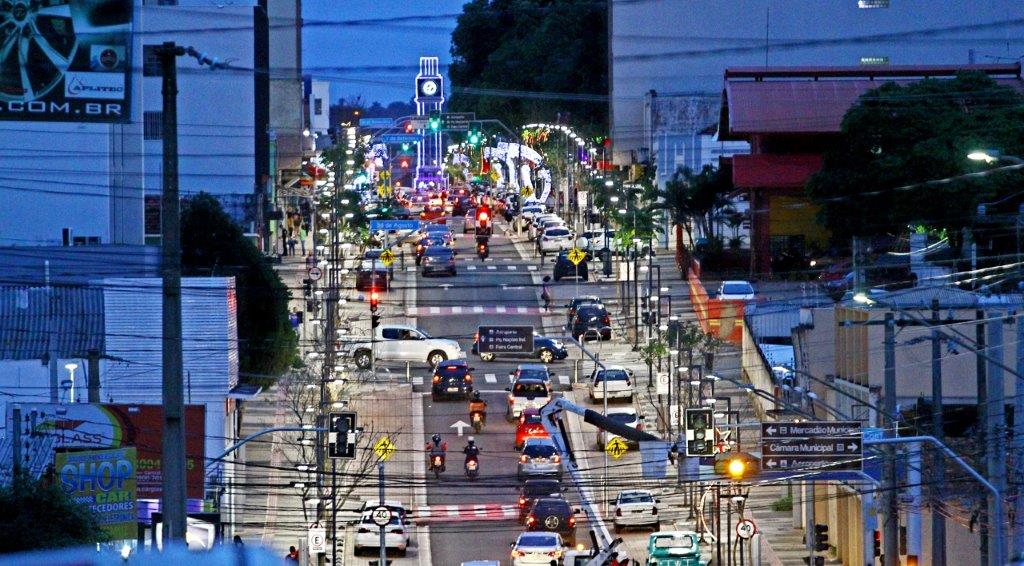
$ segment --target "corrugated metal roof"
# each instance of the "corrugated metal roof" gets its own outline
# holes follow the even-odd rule
[[[65,358],[84,356],[91,349],[104,352],[104,303],[102,290],[76,287],[51,287],[0,286],[0,360],[25,360],[42,359],[48,353],[51,336],[55,340],[59,356]]]

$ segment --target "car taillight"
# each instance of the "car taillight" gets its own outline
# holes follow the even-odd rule
[[[525,552],[521,550],[513,550],[510,555],[514,558],[521,557],[525,556]]]
[[[536,518],[532,515],[527,518],[527,525],[531,526],[536,524]]]
[[[529,460],[528,456],[524,455],[521,455],[520,458],[520,463],[527,463]]]
[[[568,525],[571,527],[575,526],[576,522],[576,518],[574,517],[569,517],[568,521]]]
[[[644,430],[644,426],[643,423],[638,423],[636,427],[636,429],[641,431]]]
[[[526,499],[522,497],[520,497],[519,500],[519,505],[520,507],[524,507],[526,504]]]
[[[474,336],[474,342],[478,342],[479,338],[479,333],[475,333]]]
[[[652,510],[652,514],[656,515],[658,514],[658,510],[657,507],[653,507]]]
[[[514,396],[511,394],[509,394],[508,397],[508,402],[510,405],[514,403]]]
[[[620,517],[623,515],[622,510],[621,508],[616,508],[616,516]]]
[[[551,457],[551,461],[554,463],[559,463],[560,461],[560,456],[556,454]]]
[[[441,377],[437,375],[436,374],[433,378],[432,383],[435,384],[439,383],[441,381]]]
[[[603,318],[603,322],[604,324],[609,325],[610,323],[610,319],[609,315],[606,314]]]
[[[442,458],[439,456],[435,456],[433,461],[435,466],[440,466],[442,462]]]
[[[548,551],[547,556],[558,558],[562,556],[562,552],[563,551],[559,550]]]
[[[466,383],[471,384],[472,384],[473,380],[473,376],[471,374],[467,374],[465,378]]]

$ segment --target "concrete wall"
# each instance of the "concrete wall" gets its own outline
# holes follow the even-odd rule
[[[992,57],[1007,57],[1015,61],[1024,50],[1024,23],[962,32],[966,26],[1020,18],[1019,0],[947,0],[937,10],[933,2],[922,0],[891,0],[889,8],[859,9],[857,0],[747,0],[743,2],[657,0],[650,2],[612,2],[611,134],[616,164],[627,164],[640,147],[651,147],[645,139],[645,104],[652,88],[661,96],[691,95],[696,102],[710,99],[714,105],[721,94],[724,68],[740,66],[831,65],[859,65],[862,57],[887,57],[889,64],[968,63],[972,56],[977,63],[1000,62]],[[898,35],[909,31],[952,28],[932,35]],[[874,34],[899,34],[885,39],[860,39]]]
[[[270,29],[270,127],[277,135],[277,160],[279,169],[298,169],[301,163],[302,143],[302,131],[305,125],[303,113],[303,88],[301,72],[302,37],[301,28],[301,0],[274,0],[268,2],[268,9]]]

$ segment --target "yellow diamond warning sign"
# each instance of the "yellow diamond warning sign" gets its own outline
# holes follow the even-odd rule
[[[625,455],[628,450],[628,447],[623,439],[616,437],[607,443],[606,448],[607,454],[614,459],[618,459]]]
[[[567,257],[571,263],[575,265],[579,265],[586,257],[586,252],[578,248],[573,247],[568,253]]]
[[[386,461],[395,453],[397,449],[393,442],[386,436],[379,439],[374,446],[374,451],[381,460]]]

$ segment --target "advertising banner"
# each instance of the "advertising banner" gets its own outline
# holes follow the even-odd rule
[[[130,121],[130,93],[132,0],[66,0],[58,2],[22,1],[0,2],[0,94],[0,120],[13,120],[116,123]]]
[[[135,447],[137,451],[137,489],[139,498],[159,499],[162,493],[162,477],[161,452],[162,448],[163,408],[159,405],[91,404],[82,403],[68,404],[39,404],[21,403],[22,414],[34,422],[33,433],[56,436],[55,449],[107,449]],[[185,408],[187,498],[203,499],[204,492],[205,405],[190,405]],[[8,404],[8,423],[11,418],[10,409],[13,404]]]
[[[136,483],[137,457],[135,448],[116,449],[55,454],[55,467],[60,485],[74,501],[89,508],[112,540],[133,539],[137,538],[137,502]]]

